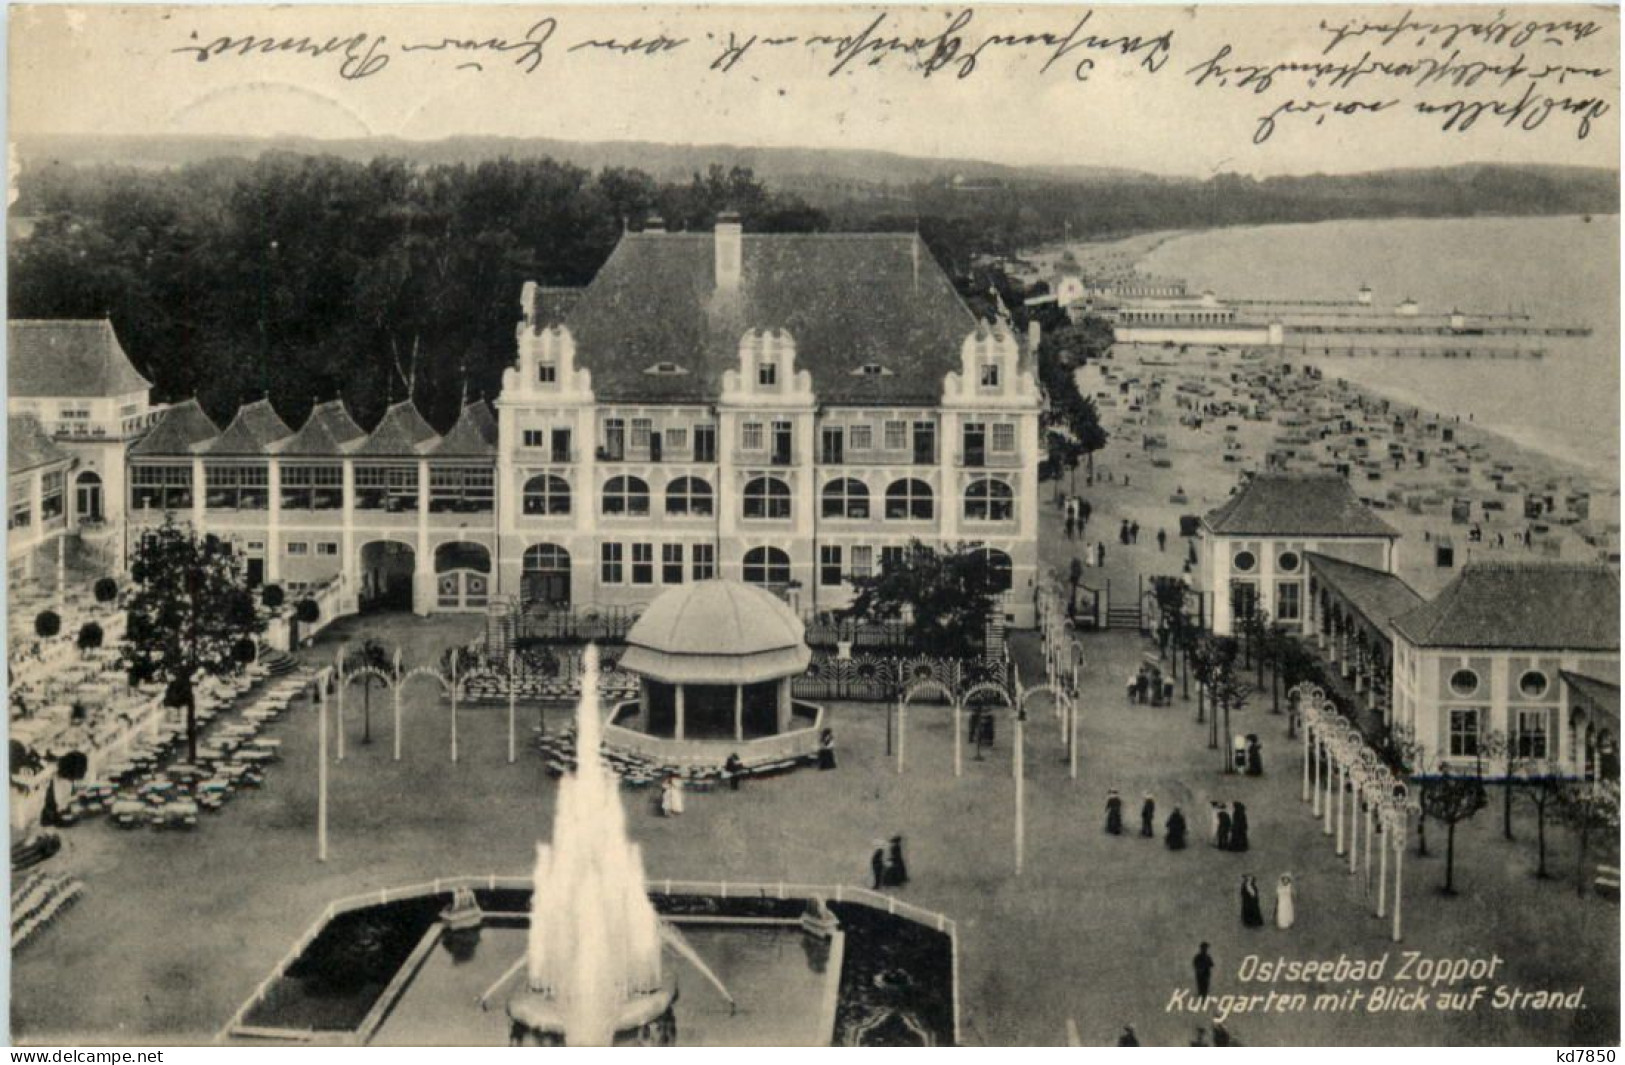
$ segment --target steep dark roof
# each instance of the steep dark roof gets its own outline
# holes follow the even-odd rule
[[[190,456],[204,444],[220,436],[220,430],[202,409],[197,400],[193,398],[165,409],[154,426],[128,450],[131,456]]]
[[[44,430],[37,418],[28,413],[9,416],[7,428],[7,461],[9,474],[16,474],[51,464],[70,460],[72,456],[54,442]]]
[[[410,400],[402,400],[390,406],[374,430],[351,454],[355,457],[393,457],[416,456],[430,449],[437,440],[437,435]]]
[[[1397,575],[1314,552],[1307,552],[1305,556],[1313,570],[1336,589],[1360,614],[1373,624],[1385,627],[1396,617],[1421,605],[1425,600]]]
[[[1604,565],[1543,562],[1471,563],[1431,601],[1394,619],[1393,626],[1413,644],[1429,647],[1617,652],[1619,645],[1619,583],[1617,575]]]
[[[1235,495],[1205,516],[1203,522],[1213,533],[1230,536],[1381,537],[1395,538],[1400,534],[1361,503],[1348,482],[1339,475],[1316,473],[1260,473],[1239,489]]]
[[[603,400],[702,401],[719,395],[722,372],[738,366],[739,341],[747,330],[788,330],[796,344],[798,369],[809,370],[821,401],[853,404],[926,404],[940,401],[943,375],[960,367],[960,345],[978,324],[917,234],[744,234],[741,279],[736,292],[716,291],[714,237],[710,234],[625,234],[592,283],[577,298],[560,300],[543,291],[536,308],[559,316],[536,318],[537,328],[563,322],[576,342],[577,364],[592,371],[594,392]],[[644,371],[666,361],[688,370],[682,374],[652,374]],[[877,362],[892,372],[884,376],[865,376],[855,370]]]
[[[292,432],[277,414],[268,400],[262,399],[241,407],[223,433],[207,448],[208,454],[226,456],[260,456],[269,454],[272,445],[290,436]]]
[[[285,456],[339,456],[352,444],[366,435],[349,414],[341,400],[331,400],[314,407],[308,419],[301,429],[277,448],[279,454]]]
[[[491,418],[490,410],[481,400],[463,407],[457,422],[428,453],[433,457],[466,458],[492,458],[495,453],[494,431],[487,437],[486,420]]]
[[[8,394],[18,397],[111,397],[147,389],[152,386],[134,367],[119,342],[108,320],[15,320],[8,322]]]
[[[494,447],[498,441],[499,431],[497,419],[494,411],[488,402],[482,399],[465,406],[464,414],[469,417],[484,440]]]

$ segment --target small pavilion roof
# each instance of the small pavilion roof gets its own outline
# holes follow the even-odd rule
[[[312,456],[339,457],[366,434],[352,418],[341,400],[335,399],[315,406],[305,424],[295,433],[277,446],[277,454],[284,456]]]
[[[1431,601],[1393,619],[1395,628],[1415,645],[1428,647],[1558,651],[1619,651],[1619,577],[1608,567],[1601,564],[1552,562],[1482,562],[1470,564]]]
[[[292,431],[274,410],[268,399],[262,399],[241,407],[225,430],[207,449],[207,454],[223,456],[264,456],[271,453],[275,445],[292,435]]]
[[[1239,489],[1234,496],[1204,516],[1203,523],[1213,533],[1226,536],[1315,537],[1374,537],[1397,538],[1399,533],[1360,501],[1346,479],[1334,473],[1259,473]]]
[[[431,449],[440,438],[410,400],[402,400],[391,405],[373,431],[353,449],[352,456],[370,458],[418,456]]]
[[[669,683],[737,685],[773,680],[801,674],[810,662],[811,653],[805,642],[803,624],[788,606],[766,589],[730,580],[714,579],[689,583],[666,591],[654,600],[626,635],[627,648],[618,665],[623,669]]]
[[[7,428],[7,456],[8,474],[17,474],[57,463],[71,461],[72,456],[55,442],[44,430],[38,419],[33,414],[16,414],[9,418]]]
[[[430,452],[433,457],[464,458],[489,458],[495,455],[496,445],[495,421],[488,406],[482,400],[470,403],[463,408],[456,423]]]
[[[25,397],[113,397],[146,390],[152,385],[138,372],[123,349],[108,319],[91,320],[13,320],[8,322],[7,370],[9,395]]]
[[[157,423],[128,450],[131,456],[189,456],[206,448],[208,444],[220,436],[220,430],[203,410],[196,399],[192,398],[163,410]]]

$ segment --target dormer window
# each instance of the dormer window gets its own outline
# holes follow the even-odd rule
[[[775,386],[777,379],[777,364],[769,361],[764,361],[758,364],[758,384],[762,386]]]
[[[983,363],[980,368],[980,385],[984,388],[999,388],[999,367],[997,363]]]
[[[537,378],[539,383],[548,384],[557,382],[557,368],[554,364],[539,363],[537,369]]]
[[[686,374],[687,370],[676,363],[667,361],[654,364],[646,369],[645,373],[653,375],[668,376]]]

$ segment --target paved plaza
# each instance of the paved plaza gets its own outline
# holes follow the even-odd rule
[[[1240,991],[1236,968],[1247,953],[1294,958],[1376,956],[1393,946],[1299,798],[1298,752],[1284,740],[1285,719],[1254,707],[1235,726],[1265,738],[1265,777],[1224,776],[1189,703],[1157,709],[1126,705],[1120,683],[1146,651],[1132,633],[1086,637],[1081,778],[1068,780],[1059,725],[1046,710],[1036,713],[1027,733],[1028,855],[1025,875],[1014,877],[1011,729],[1003,722],[989,761],[967,760],[956,780],[946,710],[919,706],[909,716],[905,773],[887,757],[885,708],[872,704],[831,705],[841,765],[692,795],[682,818],[658,818],[652,791],[626,792],[632,833],[643,845],[651,879],[865,883],[870,839],[903,833],[913,876],[902,897],[959,921],[965,1041],[986,1044],[1064,1044],[1070,1020],[1085,1043],[1111,1042],[1122,1024],[1134,1024],[1145,1043],[1187,1042],[1201,1018],[1164,1012],[1174,990],[1190,985],[1190,957],[1205,938],[1218,961],[1214,992]],[[454,874],[528,871],[534,842],[550,822],[555,789],[533,750],[506,764],[506,710],[468,707],[460,716],[460,762],[450,763],[448,709],[418,685],[404,716],[404,761],[393,764],[387,700],[374,693],[373,744],[360,744],[359,688],[350,697],[346,761],[333,767],[331,861],[315,861],[315,710],[302,701],[276,729],[287,743],[262,792],[238,799],[192,834],[117,831],[101,820],[68,831],[59,866],[88,885],[75,911],[15,957],[13,1021],[17,1039],[49,1043],[87,1032],[116,1033],[119,1041],[189,1042],[210,1037],[333,897]],[[1436,897],[1443,858],[1407,859],[1405,948],[1452,956],[1504,956],[1504,982],[1532,988],[1588,989],[1579,1015],[1524,1013],[1236,1016],[1228,1026],[1243,1043],[1598,1043],[1614,1039],[1618,928],[1615,904],[1574,894],[1569,833],[1551,831],[1554,882],[1532,879],[1532,826],[1520,825],[1520,843],[1501,842],[1496,806],[1465,827],[1458,843],[1460,898]],[[331,655],[332,641],[364,631],[405,646],[408,662],[423,662],[475,631],[476,620],[352,619],[330,629],[312,655]],[[1241,927],[1236,881],[1249,871],[1267,886],[1286,870],[1299,878],[1299,922],[1290,932]],[[1209,799],[1243,800],[1251,813],[1253,849],[1241,855],[1204,846]],[[1191,818],[1192,847],[1178,854],[1134,834],[1142,793],[1156,795],[1160,822],[1175,803]],[[1123,793],[1130,833],[1114,838],[1102,832],[1107,788]],[[1016,652],[1028,677],[1037,673],[1032,637],[1017,637]],[[521,707],[522,729],[536,727],[538,709]],[[558,706],[544,712],[553,726],[568,714]]]

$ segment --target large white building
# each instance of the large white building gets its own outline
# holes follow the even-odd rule
[[[853,577],[871,574],[915,538],[934,545],[967,543],[986,553],[1005,579],[1007,620],[1031,625],[1036,571],[1040,395],[1030,354],[1010,331],[975,319],[917,235],[756,235],[725,215],[713,233],[627,233],[589,286],[569,290],[524,286],[514,361],[494,405],[473,402],[442,437],[407,403],[397,404],[368,432],[337,401],[319,405],[296,432],[264,400],[242,407],[223,430],[193,401],[175,405],[126,449],[130,534],[169,515],[238,543],[254,580],[300,586],[339,581],[343,610],[389,601],[418,611],[477,610],[513,598],[590,609],[644,604],[668,585],[719,575],[770,587],[803,613],[839,608],[851,601]]]

